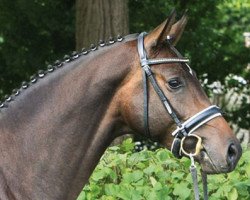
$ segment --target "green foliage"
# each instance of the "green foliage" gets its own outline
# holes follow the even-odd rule
[[[10,94],[12,89],[19,86],[22,81],[27,80],[30,75],[37,72],[38,69],[45,68],[48,63],[54,61],[59,58],[62,58],[64,54],[74,50],[74,2],[69,0],[64,1],[60,0],[37,0],[33,1],[19,0],[7,1],[9,0],[0,0],[0,52],[0,72],[1,76],[0,81],[0,97],[4,94]]]
[[[133,144],[131,139],[128,139],[119,146],[111,147],[107,150],[99,164],[96,168],[90,179],[90,183],[86,185],[77,200],[90,200],[94,199],[107,200],[138,200],[142,199],[149,200],[155,200],[159,199],[163,200],[180,199],[192,199],[194,198],[192,181],[189,172],[190,160],[184,158],[180,160],[174,158],[170,152],[164,149],[159,149],[154,152],[146,150],[139,152],[133,153]],[[244,153],[244,154],[235,171],[229,174],[215,175],[208,176],[208,186],[210,199],[218,200],[231,199],[229,200],[240,199],[250,199],[250,159],[250,149]],[[199,183],[200,187],[203,184]]]
[[[199,1],[199,2],[191,0],[180,1],[176,0],[172,1],[161,0],[157,1],[149,0],[130,0],[130,24],[131,32],[149,31],[166,19],[172,9],[175,7],[179,14],[188,9],[189,21],[183,36],[178,45],[178,49],[185,55],[191,59],[191,65],[199,74],[208,73],[208,77],[210,82],[223,79],[228,73],[241,74],[249,61],[249,49],[244,48],[244,41],[243,32],[250,31],[250,4],[248,0],[237,0],[213,1],[215,0]]]
[[[228,113],[227,118],[232,122],[238,125],[238,127],[246,129],[249,129],[250,125],[250,83],[246,84],[247,82],[241,77],[233,75],[230,74],[230,75],[226,77],[224,85],[225,85],[225,94],[227,93],[231,94],[231,98],[233,99],[233,101],[231,100],[231,105],[233,102],[233,106],[227,106],[230,102],[225,100],[221,103],[225,104],[223,106]]]
[[[215,104],[220,106],[226,114],[225,116],[228,121],[237,126],[237,128],[242,128],[248,130],[250,126],[250,86],[249,81],[241,76],[230,74],[222,81],[217,81],[211,84],[207,84],[208,80],[207,79],[207,74],[204,74],[201,78],[202,85],[211,99]],[[247,75],[247,69],[246,72]]]

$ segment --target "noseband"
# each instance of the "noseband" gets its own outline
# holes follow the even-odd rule
[[[186,152],[182,150],[183,148],[181,144],[185,137],[192,135],[192,133],[204,124],[216,117],[221,116],[221,112],[219,108],[214,105],[210,106],[199,112],[187,120],[183,122],[179,119],[170,102],[163,92],[158,83],[149,65],[154,65],[168,63],[181,63],[185,64],[188,68],[190,72],[193,76],[191,68],[187,65],[188,59],[182,57],[180,53],[170,44],[170,47],[178,57],[176,58],[164,58],[148,59],[146,51],[144,47],[144,37],[147,33],[144,32],[138,35],[138,51],[140,59],[141,66],[143,70],[143,79],[144,101],[144,129],[147,136],[151,137],[149,128],[148,101],[149,97],[148,96],[148,78],[155,91],[159,97],[163,105],[167,112],[175,123],[177,127],[172,134],[174,138],[171,149],[171,153],[178,158],[182,157],[182,154]]]

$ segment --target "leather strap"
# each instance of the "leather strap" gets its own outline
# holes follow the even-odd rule
[[[148,105],[149,107],[148,99],[149,95],[148,97],[148,84],[147,75],[145,71],[144,70],[142,71],[143,75],[143,99],[144,103],[143,101],[144,113],[143,117],[144,119],[144,130],[146,134],[150,139],[151,137],[149,127],[149,121],[148,112],[149,110]]]
[[[208,188],[207,179],[207,175],[202,169],[201,171],[202,180],[203,188],[203,194],[204,200],[208,200]]]
[[[199,199],[199,194],[198,179],[196,166],[192,165],[190,167],[190,172],[192,177],[193,183],[194,192],[195,196],[195,200],[199,200],[200,198]]]
[[[160,88],[156,80],[150,67],[149,68],[149,64],[157,64],[179,62],[187,62],[188,60],[189,59],[169,58],[165,58],[147,60],[147,55],[144,46],[144,35],[146,35],[145,31],[139,35],[138,40],[138,51],[140,59],[141,65],[152,85],[154,89],[158,95],[164,107],[170,115],[175,123],[180,126],[181,126],[181,122],[180,121],[173,110],[173,109],[169,101],[165,95]],[[144,105],[144,127],[145,133],[149,136],[151,135],[149,131],[148,124],[148,105]],[[147,79],[143,77],[144,98],[144,103],[148,102],[146,99],[145,95],[149,93],[145,91],[148,89],[146,85]]]

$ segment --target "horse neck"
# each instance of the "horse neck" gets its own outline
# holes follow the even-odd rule
[[[80,58],[59,71],[46,80],[45,78],[31,88],[29,88],[25,94],[10,105],[1,117],[0,124],[0,145],[2,153],[0,158],[1,176],[6,180],[4,188],[8,188],[17,199],[71,199],[76,197],[94,169],[103,153],[115,136],[115,132],[121,127],[119,123],[119,116],[116,105],[113,98],[118,88],[123,80],[129,72],[132,60],[131,56],[135,49],[124,43],[128,47],[122,48],[116,45],[108,51],[102,51],[99,53],[94,53],[85,58]],[[2,187],[0,193],[6,193]]]

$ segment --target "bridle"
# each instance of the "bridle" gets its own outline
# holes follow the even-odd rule
[[[170,102],[160,87],[150,67],[151,65],[155,65],[167,63],[180,63],[184,64],[188,67],[190,74],[193,75],[192,70],[188,65],[189,60],[182,57],[180,53],[169,43],[170,48],[172,49],[177,56],[177,58],[164,58],[148,59],[146,51],[144,47],[144,36],[148,33],[144,32],[138,35],[138,47],[137,45],[140,61],[140,63],[143,70],[143,89],[144,93],[143,97],[144,105],[144,130],[147,136],[151,137],[149,126],[149,114],[148,105],[149,101],[148,88],[148,78],[149,80],[167,112],[175,123],[177,127],[173,132],[172,135],[174,138],[171,149],[171,151],[176,158],[181,158],[183,154],[190,157],[192,163],[190,168],[193,178],[194,182],[197,182],[196,186],[194,183],[195,193],[195,198],[199,200],[198,186],[197,177],[197,173],[192,173],[192,170],[195,171],[194,159],[193,157],[200,153],[201,148],[202,150],[201,138],[197,135],[193,134],[193,132],[206,123],[211,120],[217,117],[221,116],[221,110],[217,106],[213,105],[208,107],[197,113],[193,116],[187,120],[183,122],[179,119],[175,111]],[[196,145],[195,152],[190,153],[184,149],[183,144],[184,140],[188,137],[194,137],[198,139]],[[204,191],[204,196],[207,196],[206,192]],[[194,179],[196,175],[196,180]],[[205,187],[204,190],[207,190]]]
[[[193,116],[187,120],[183,122],[179,119],[168,99],[163,92],[159,86],[155,77],[149,65],[154,65],[168,63],[182,63],[188,66],[190,73],[192,74],[191,68],[187,65],[188,59],[182,57],[180,53],[172,46],[170,44],[170,48],[177,54],[178,58],[164,58],[148,59],[144,46],[144,36],[146,35],[145,31],[138,36],[138,51],[140,59],[141,66],[143,69],[143,79],[144,101],[144,129],[147,136],[151,137],[149,128],[148,105],[148,83],[147,78],[149,80],[160,99],[164,107],[175,123],[177,127],[172,134],[174,139],[171,150],[174,155],[178,158],[180,158],[182,153],[181,148],[181,140],[185,137],[189,136],[196,130],[201,126],[216,117],[221,116],[221,111],[217,106],[213,105],[197,113]]]

